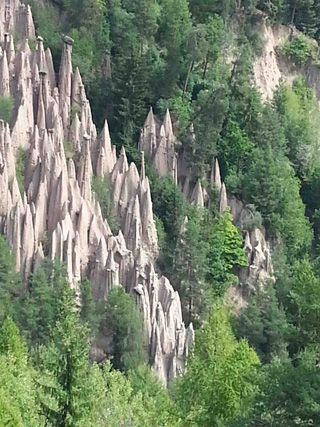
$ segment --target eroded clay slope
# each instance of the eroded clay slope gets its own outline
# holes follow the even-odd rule
[[[320,67],[313,62],[311,57],[306,64],[301,65],[297,65],[285,58],[281,53],[281,47],[284,42],[296,34],[297,30],[289,26],[282,25],[268,26],[265,14],[260,13],[259,17],[258,28],[263,40],[263,49],[261,54],[254,63],[254,72],[255,80],[264,100],[271,100],[275,91],[281,80],[292,84],[294,80],[299,74],[304,74],[309,85],[314,86],[317,98],[320,100]]]

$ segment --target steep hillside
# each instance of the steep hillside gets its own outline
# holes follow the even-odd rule
[[[6,35],[1,65],[2,73],[0,97],[16,94],[15,116],[11,133],[8,125],[1,124],[1,230],[6,234],[9,244],[16,252],[16,267],[22,274],[26,283],[34,268],[47,255],[65,262],[69,279],[77,291],[81,277],[87,276],[92,282],[94,301],[105,298],[110,288],[121,284],[128,292],[133,293],[141,304],[145,322],[145,329],[150,355],[154,369],[165,383],[184,367],[184,359],[193,340],[192,324],[186,331],[182,320],[179,295],[174,290],[166,278],[158,276],[154,269],[154,261],[157,254],[157,236],[153,215],[149,184],[143,169],[140,176],[133,162],[129,167],[124,148],[117,160],[115,149],[111,144],[107,122],[99,139],[92,120],[90,108],[78,69],[73,72],[71,57],[73,39],[65,36],[57,88],[50,50],[44,51],[42,38],[38,36],[35,53],[31,53],[27,38],[34,38],[34,32],[30,9],[13,2],[10,6],[10,14],[5,16],[5,24],[2,33],[6,33],[13,24],[7,17],[19,15],[19,20],[26,19],[26,34],[19,50],[15,52],[12,36]],[[113,236],[106,218],[102,217],[101,208],[91,188],[93,172],[98,176],[108,176],[115,217],[120,229],[118,236]],[[26,150],[23,174],[23,192],[20,196],[15,167],[15,158],[19,149]],[[73,158],[66,159],[65,144],[70,144]],[[9,12],[2,7],[2,15]],[[72,110],[77,112],[71,117]]]
[[[0,3],[0,425],[24,426],[193,426],[320,425],[319,399],[320,227],[320,91],[319,6],[316,0],[231,0],[224,2],[213,0],[5,0]]]
[[[304,75],[309,85],[314,87],[317,98],[320,99],[320,66],[313,59],[311,54],[305,64],[298,64],[291,60],[285,57],[281,51],[283,44],[295,37],[299,37],[299,33],[296,29],[289,26],[281,25],[270,26],[267,22],[267,16],[261,15],[260,24],[259,22],[257,28],[263,39],[263,50],[257,59],[254,64],[254,73],[256,82],[258,87],[261,91],[265,99],[271,100],[281,80],[286,82],[292,85],[296,77],[300,74]]]

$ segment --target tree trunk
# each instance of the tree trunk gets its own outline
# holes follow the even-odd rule
[[[194,61],[191,61],[189,65],[189,66],[185,82],[184,87],[182,99],[184,99],[185,93],[187,89],[188,82],[190,75],[191,72],[194,64]]]
[[[294,2],[292,14],[291,19],[291,25],[295,24],[294,23],[295,16],[296,12],[297,0],[294,1]]]
[[[203,74],[202,78],[205,79],[207,69],[208,63],[208,56],[206,56],[205,63],[204,67]]]

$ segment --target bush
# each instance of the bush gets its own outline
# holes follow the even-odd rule
[[[16,171],[16,177],[18,185],[20,192],[21,195],[23,195],[24,189],[24,174],[25,156],[26,152],[20,147],[17,152],[16,163],[15,167]]]
[[[311,47],[309,39],[305,35],[301,35],[297,37],[290,41],[288,39],[281,48],[281,53],[286,57],[293,61],[298,65],[305,64],[311,54]]]
[[[13,110],[14,102],[13,98],[9,97],[0,97],[0,119],[4,121],[6,123],[10,123]]]
[[[252,204],[248,205],[247,204],[248,215],[244,218],[243,222],[243,226],[244,230],[251,231],[255,228],[261,228],[262,226],[262,220],[263,222],[262,215],[256,209],[256,207]]]
[[[94,176],[92,180],[92,190],[95,194],[98,201],[100,205],[103,218],[107,220],[111,230],[113,234],[117,234],[118,230],[118,225],[113,212],[112,202],[110,192],[110,185],[109,180],[107,176],[103,178],[101,177]]]
[[[73,146],[73,143],[69,141],[64,141],[63,143],[65,155],[67,162],[69,159],[73,159],[73,158],[75,154],[75,150]]]

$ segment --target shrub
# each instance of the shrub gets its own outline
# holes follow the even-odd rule
[[[16,165],[15,164],[16,172],[16,177],[18,185],[20,192],[21,195],[23,195],[24,187],[24,175],[25,155],[25,151],[20,147],[17,152]]]
[[[255,228],[261,228],[262,226],[262,218],[261,213],[257,211],[255,206],[252,204],[248,205],[247,204],[248,215],[244,218],[243,222],[243,226],[244,230],[251,231]]]
[[[72,142],[68,141],[64,141],[63,145],[64,147],[65,156],[67,161],[73,158],[75,154],[75,150],[73,146]]]
[[[305,64],[311,54],[311,47],[309,39],[305,35],[301,35],[297,37],[290,41],[288,40],[281,46],[281,53],[286,57],[293,61],[298,65]]]
[[[101,177],[94,176],[92,180],[92,190],[95,194],[98,201],[100,205],[103,218],[106,218],[111,230],[115,235],[118,231],[118,225],[113,212],[112,202],[110,192],[110,185],[109,180],[107,176],[103,178]]]
[[[13,110],[14,101],[13,98],[9,97],[0,97],[0,119],[4,121],[6,123],[10,123]]]

